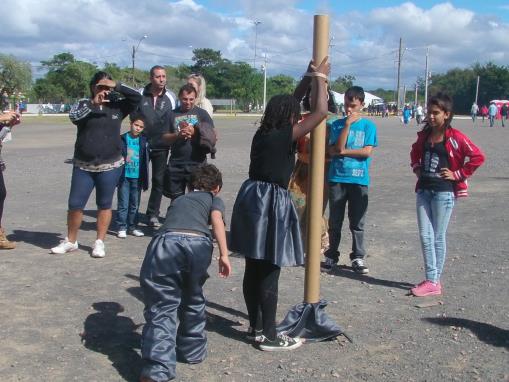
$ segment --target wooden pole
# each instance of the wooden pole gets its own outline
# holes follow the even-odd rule
[[[326,121],[324,120],[311,132],[311,154],[309,178],[309,186],[307,204],[307,229],[306,252],[305,286],[304,291],[304,302],[309,303],[317,303],[320,299],[320,260],[321,238],[321,224],[323,205],[323,192],[324,182]],[[314,22],[313,49],[313,60],[317,66],[328,53],[329,37],[329,19],[328,15],[314,15]]]

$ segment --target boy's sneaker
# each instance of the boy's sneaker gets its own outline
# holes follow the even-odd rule
[[[62,240],[58,246],[51,248],[51,253],[56,254],[63,254],[74,251],[78,249],[78,243],[77,241],[73,243],[69,241],[67,237],[63,240]]]
[[[263,338],[264,338],[262,330],[255,330],[254,328],[250,327],[249,327],[246,335],[246,339],[249,341],[253,341],[257,343],[258,343],[262,342]]]
[[[97,239],[94,244],[94,246],[93,250],[91,254],[91,257],[97,258],[101,258],[105,257],[105,246],[103,241],[99,239]]]
[[[325,257],[325,261],[320,264],[321,269],[325,271],[329,271],[333,269],[337,264],[337,261],[334,260],[328,257]]]
[[[160,224],[158,217],[153,216],[149,218],[147,225],[150,227],[159,228],[161,226],[161,222]]]
[[[126,230],[119,230],[117,234],[118,239],[119,238],[122,238],[123,239],[127,237],[127,235]]]
[[[356,258],[358,259],[353,259],[351,265],[354,272],[358,274],[367,274],[369,273],[369,269],[364,260],[360,258]]]
[[[263,336],[262,340],[258,345],[261,351],[286,351],[295,349],[301,346],[303,343],[301,339],[297,337],[295,338],[288,337],[287,335],[281,333],[277,335],[276,339],[272,341],[267,338],[268,337]]]
[[[418,297],[422,297],[436,295],[441,295],[442,291],[440,282],[434,283],[433,282],[429,280],[425,280],[413,288],[412,287],[411,292],[414,296]]]
[[[137,229],[134,229],[130,231],[130,234],[136,237],[141,237],[145,236],[143,232],[141,230]]]

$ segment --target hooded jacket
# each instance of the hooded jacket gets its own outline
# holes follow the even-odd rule
[[[459,130],[450,127],[445,130],[445,147],[447,152],[450,169],[454,174],[455,181],[453,184],[455,197],[464,197],[468,196],[468,185],[467,180],[474,172],[477,168],[483,164],[485,156],[479,148],[471,142],[469,138]],[[410,153],[411,165],[414,172],[421,168],[424,150],[424,145],[430,133],[430,130],[423,130],[417,133],[417,140],[413,145]],[[465,162],[467,157],[470,158]]]

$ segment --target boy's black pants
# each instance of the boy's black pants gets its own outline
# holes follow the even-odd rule
[[[142,376],[148,377],[155,381],[166,381],[175,377],[176,360],[189,363],[199,363],[206,358],[206,335],[204,330],[206,325],[205,300],[202,288],[208,276],[207,269],[210,264],[213,248],[211,240],[204,236],[194,236],[169,232],[155,236],[149,245],[140,273],[140,284],[144,293],[145,303],[144,315],[146,323],[143,329],[141,351],[145,365],[142,371]]]

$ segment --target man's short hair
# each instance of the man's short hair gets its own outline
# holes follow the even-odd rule
[[[157,65],[153,66],[150,70],[150,77],[152,78],[154,76],[154,72],[157,70],[164,70],[165,72],[165,68],[164,67],[159,65]]]
[[[344,99],[350,101],[350,102],[354,100],[354,99],[358,99],[361,103],[364,103],[365,98],[365,94],[363,88],[359,86],[353,86],[349,88],[348,88],[346,92],[345,91]]]
[[[197,97],[197,91],[193,85],[188,83],[184,85],[179,89],[178,96],[179,97],[185,92],[189,94],[190,93],[194,93]]]

